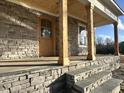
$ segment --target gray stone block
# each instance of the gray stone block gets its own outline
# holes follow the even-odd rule
[[[89,93],[90,92],[95,88],[99,86],[103,83],[110,79],[111,79],[112,75],[110,71],[103,71],[97,74],[92,75],[92,76],[87,78],[87,79],[80,81],[74,84],[74,88],[81,91],[83,92],[81,93],[85,92],[83,93]]]
[[[72,84],[85,79],[90,76],[98,73],[102,71],[104,71],[109,68],[109,64],[105,64],[107,65],[95,65],[83,68],[72,71],[71,71],[66,74],[67,82],[68,83]]]
[[[21,85],[17,86],[15,86],[10,88],[11,93],[18,92],[20,89],[21,91]]]
[[[119,93],[120,89],[120,83],[122,83],[122,80],[111,78],[113,79],[111,79],[108,81],[104,83],[100,86],[92,91],[91,93]]]
[[[10,93],[9,90],[2,90],[4,91],[0,91],[0,93]]]
[[[18,81],[12,83],[12,86],[15,86],[24,84],[29,83],[29,79],[24,80]]]

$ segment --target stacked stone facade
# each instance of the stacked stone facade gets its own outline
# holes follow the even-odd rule
[[[28,57],[34,57],[38,56],[38,52],[37,50],[38,46],[37,33],[36,29],[37,21],[37,16],[30,11],[30,10],[15,4],[4,1],[6,0],[1,0],[0,3],[0,59],[16,59]]]
[[[77,55],[75,56],[80,55],[87,55],[88,53],[87,46],[85,47],[79,45],[78,43],[79,41],[78,42],[79,34],[78,30],[79,28],[78,29],[79,24],[84,24],[78,20],[77,20],[73,18],[70,18],[69,16],[69,22],[68,20],[69,26],[68,30],[69,29],[68,33],[69,39],[68,37],[69,41],[69,54],[74,56]]]
[[[118,63],[119,59],[119,57],[111,56],[107,56],[105,57],[101,57],[95,61],[85,61],[72,64],[68,66],[56,66],[40,67],[33,69],[24,70],[12,72],[6,73],[1,73],[0,76],[0,93],[65,93],[67,92],[66,85],[66,77],[65,73],[78,69],[88,67],[86,66],[101,65],[110,64],[114,64]],[[87,72],[87,73],[92,74],[92,73]],[[113,68],[114,66],[110,67]],[[83,75],[84,77],[86,76],[84,75]]]

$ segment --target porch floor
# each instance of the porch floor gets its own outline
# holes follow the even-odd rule
[[[24,72],[22,71],[34,70],[41,69],[39,70],[44,69],[56,67],[60,67],[57,63],[59,58],[57,57],[42,57],[40,58],[33,58],[27,59],[11,60],[0,60],[0,74],[5,73],[14,72],[18,73],[16,72],[20,71]],[[74,57],[70,57],[70,65],[79,63],[81,62],[82,63],[86,61],[86,56],[72,56]],[[111,55],[106,56],[108,55],[104,56],[106,55],[102,56],[104,55],[100,56],[102,55],[97,55],[97,59],[96,60],[100,58],[101,57],[108,57]]]

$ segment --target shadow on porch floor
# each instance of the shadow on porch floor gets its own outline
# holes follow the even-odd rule
[[[35,70],[40,69],[44,69],[57,67],[61,67],[61,66],[57,64],[58,60],[58,57],[42,57],[38,58],[33,58],[27,59],[11,60],[0,60],[0,74],[3,73],[15,72],[15,71],[19,72],[17,71],[27,71],[33,69],[33,70],[37,69]],[[74,57],[70,57],[70,65],[79,63],[83,63],[83,62],[85,63],[86,62],[86,58],[88,57],[84,56],[72,56]],[[109,56],[113,56],[111,55],[104,56],[102,55],[97,55],[97,60],[99,60],[101,56],[103,59],[103,57],[107,57],[108,58]]]
[[[58,64],[59,57],[41,57],[37,58],[28,58],[22,59],[8,60],[0,60],[0,66],[20,66],[18,67],[23,66],[54,66],[58,65],[57,62]],[[82,61],[86,60],[86,56],[73,56],[71,57],[70,58],[70,62],[78,61]]]

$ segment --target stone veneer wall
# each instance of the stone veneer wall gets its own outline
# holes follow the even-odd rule
[[[70,18],[69,16],[69,34],[68,32],[69,38],[68,37],[69,41],[69,54],[74,56],[77,55],[87,55],[88,54],[87,47],[79,47],[78,40],[78,24],[81,23],[80,21],[73,18]],[[82,22],[82,24],[83,24],[83,23]]]
[[[68,40],[69,45],[68,43],[69,49],[69,56],[86,55],[88,54],[88,52],[87,47],[79,47],[78,42],[78,24],[81,23],[80,21],[73,18],[69,17],[68,24],[68,38],[69,42]],[[59,27],[58,29],[59,25],[58,25],[56,28],[56,34],[57,38],[56,36],[56,41],[57,47],[56,45],[57,49],[57,53],[55,54],[59,54]],[[57,24],[59,24],[59,21],[57,18]]]
[[[62,67],[64,66],[52,66],[44,68],[43,66],[33,69],[29,70],[25,70],[19,71],[0,74],[0,93],[66,93],[66,82],[65,73],[67,72],[88,66],[103,64],[110,64],[110,63],[114,64],[118,62],[119,61],[119,57],[111,56],[102,56],[104,57],[100,57],[95,61],[83,61],[76,63],[74,63],[68,66]]]
[[[37,26],[37,16],[34,14],[28,9],[18,5],[8,2],[4,0],[0,0],[0,59],[12,59],[30,57],[34,57],[38,56],[38,48],[37,33],[36,28],[37,30],[36,24]]]

